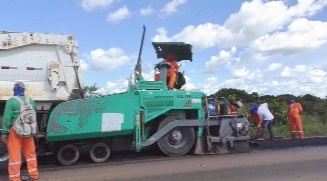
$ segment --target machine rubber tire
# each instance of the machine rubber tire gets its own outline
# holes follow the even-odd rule
[[[187,153],[191,150],[194,145],[195,141],[195,132],[193,128],[194,127],[177,127],[171,130],[165,135],[158,140],[157,143],[161,151],[165,154],[171,156],[179,156],[183,155]],[[159,130],[166,125],[171,122],[179,118],[177,117],[166,117],[160,124],[158,128],[158,130]]]
[[[71,144],[68,144],[63,146],[58,150],[57,154],[57,158],[60,163],[64,165],[71,165],[77,162],[78,158],[79,160],[80,153],[78,149],[75,145]]]
[[[99,143],[94,144],[91,149],[89,155],[92,161],[98,163],[105,162],[110,156],[111,151],[110,150],[108,145],[102,142],[97,142]]]

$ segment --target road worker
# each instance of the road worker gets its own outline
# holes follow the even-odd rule
[[[302,125],[302,121],[300,115],[301,115],[303,111],[302,107],[300,103],[297,103],[293,100],[292,99],[289,103],[288,110],[288,116],[290,128],[291,135],[292,139],[296,138],[296,132],[297,132],[300,139],[304,139],[304,134]],[[296,126],[296,130],[295,128]]]
[[[168,88],[171,89],[175,88],[174,87],[174,83],[175,85],[177,75],[179,71],[179,67],[180,68],[175,59],[173,53],[172,55],[171,53],[167,55],[165,60],[163,61],[169,64],[170,66],[170,68],[168,72],[167,73],[167,78],[169,78]]]
[[[10,98],[6,103],[4,111],[2,137],[2,141],[7,144],[9,159],[8,169],[9,177],[9,181],[34,180],[38,180],[39,176],[37,165],[37,160],[34,139],[33,137],[22,137],[17,134],[13,127],[16,120],[19,116],[21,107],[20,102],[13,98]],[[14,95],[21,99],[25,101],[26,97],[24,93],[25,91],[25,85],[21,82],[17,82],[14,86]],[[28,173],[29,176],[25,176],[21,177],[20,170],[22,162],[21,155],[22,150],[27,163]],[[36,107],[35,101],[30,98],[29,97],[30,103],[35,110]]]
[[[262,129],[260,137],[256,140],[264,140],[264,132],[266,128],[269,132],[271,141],[273,138],[274,140],[274,133],[272,127],[273,122],[274,118],[273,114],[272,114],[268,108],[268,104],[266,103],[261,103],[258,108],[257,113],[259,117],[263,122],[262,125]]]
[[[250,120],[256,121],[255,122],[257,127],[257,131],[256,138],[259,138],[261,136],[262,130],[262,121],[257,113],[258,107],[257,103],[256,105],[255,103],[254,105],[250,106]]]

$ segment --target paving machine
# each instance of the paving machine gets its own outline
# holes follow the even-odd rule
[[[201,154],[216,154],[249,151],[248,141],[250,138],[248,130],[249,123],[245,115],[222,115],[209,109],[212,104],[211,99],[201,91],[193,91],[181,90],[183,83],[183,78],[175,84],[176,90],[167,90],[166,70],[165,65],[157,65],[161,79],[156,81],[148,81],[143,79],[141,72],[141,55],[145,31],[144,27],[139,57],[135,69],[134,78],[130,80],[129,89],[125,92],[96,97],[65,101],[54,107],[49,116],[47,123],[46,130],[38,140],[38,153],[41,155],[49,152],[55,155],[60,163],[64,165],[71,165],[77,162],[81,154],[88,154],[93,162],[105,162],[113,152],[130,150],[139,151],[156,146],[165,154],[171,156],[180,156],[188,153]],[[168,53],[173,53],[179,61],[186,60],[192,61],[192,46],[181,42],[154,42],[153,45],[159,59]]]

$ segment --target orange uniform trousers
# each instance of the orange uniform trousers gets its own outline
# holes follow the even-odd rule
[[[288,110],[288,114],[290,129],[291,134],[292,138],[295,138],[296,136],[296,131],[298,134],[299,138],[303,139],[304,138],[304,134],[302,125],[302,121],[300,117],[300,114],[302,114],[302,108],[300,104],[298,103],[294,103],[296,104],[289,105]]]
[[[167,78],[169,78],[168,87],[169,89],[173,89],[174,87],[174,85],[176,81],[177,73],[175,72],[167,72]],[[160,78],[160,74],[155,74],[155,81],[158,81]]]
[[[289,120],[290,130],[292,138],[295,138],[296,136],[296,132],[298,132],[299,139],[300,138],[304,138],[304,134],[302,125],[302,121],[299,115],[298,116],[294,115],[289,115]]]
[[[176,83],[177,72],[179,72],[179,65],[176,63],[177,62],[172,60],[168,61],[170,60],[165,60],[166,62],[170,64],[170,69],[167,73],[167,77],[171,78],[170,79],[168,84],[168,88],[173,89],[174,87],[175,81]]]
[[[167,73],[167,77],[169,77],[168,89],[169,88],[171,89],[174,88],[174,85],[176,81],[177,73],[173,71],[171,71]]]
[[[8,166],[9,180],[12,181],[21,181],[20,169],[21,167],[22,162],[21,155],[21,150],[23,151],[27,164],[28,172],[29,176],[34,179],[38,179],[39,175],[37,167],[37,160],[35,148],[34,139],[33,137],[29,137],[23,138],[18,135],[12,127],[9,132],[8,145],[9,162]]]
[[[262,136],[262,121],[258,115],[257,113],[251,113],[251,119],[254,120],[255,120],[257,127],[257,135],[255,136],[260,137]]]

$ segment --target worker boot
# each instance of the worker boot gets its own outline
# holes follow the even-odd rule
[[[259,137],[255,140],[259,141],[263,141],[265,139],[263,137]]]
[[[22,176],[21,179],[23,181],[34,181],[38,179],[34,179],[28,176]]]

